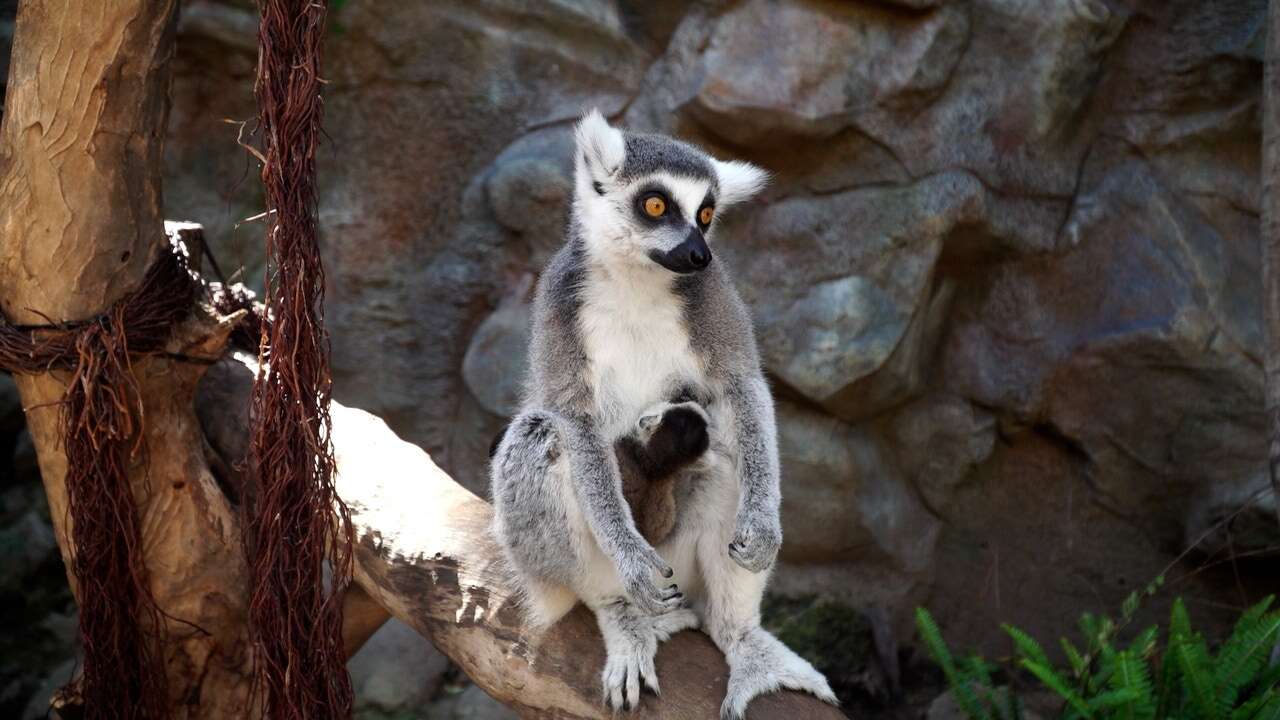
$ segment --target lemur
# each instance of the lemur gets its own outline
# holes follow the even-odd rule
[[[534,301],[528,375],[522,408],[498,442],[491,465],[494,528],[531,622],[545,628],[582,600],[595,614],[608,652],[602,679],[605,702],[614,710],[638,707],[642,685],[659,692],[653,657],[659,643],[680,630],[701,626],[725,655],[731,672],[721,715],[740,719],[752,697],[783,687],[809,692],[831,703],[837,702],[824,676],[760,626],[759,606],[781,542],[779,464],[773,400],[763,375],[750,317],[722,262],[714,260],[710,246],[723,211],[756,195],[768,181],[765,171],[742,161],[721,161],[680,140],[616,129],[593,109],[575,127],[574,189],[567,240],[540,277]],[[706,450],[690,451],[671,467],[673,522],[654,544],[647,542],[628,507],[619,460],[624,465],[675,412],[703,420],[683,423],[681,432],[708,434]],[[654,572],[671,582],[659,587]]]

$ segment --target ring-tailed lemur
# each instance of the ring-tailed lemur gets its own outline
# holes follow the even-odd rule
[[[534,623],[551,624],[581,600],[596,613],[608,655],[602,678],[606,702],[615,709],[637,707],[642,683],[657,692],[654,656],[658,644],[677,631],[701,625],[727,657],[731,676],[721,713],[740,718],[753,697],[785,686],[836,702],[823,675],[760,627],[759,605],[781,541],[779,471],[773,402],[763,376],[749,316],[721,262],[714,262],[706,239],[714,233],[719,212],[756,194],[768,179],[762,170],[743,162],[720,162],[692,146],[666,137],[622,132],[593,110],[576,127],[575,186],[568,240],[543,273],[535,296],[528,383],[523,407],[498,444],[491,469],[496,531]],[[655,549],[641,535],[626,502],[614,442],[649,427],[672,406],[689,401],[704,419],[710,446],[676,476],[674,525]],[[658,587],[655,570],[672,584]]]

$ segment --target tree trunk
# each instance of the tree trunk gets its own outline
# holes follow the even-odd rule
[[[1263,145],[1262,180],[1262,231],[1261,254],[1263,278],[1263,322],[1265,337],[1264,360],[1266,409],[1270,436],[1268,464],[1277,517],[1280,521],[1280,2],[1271,0],[1268,10],[1262,121]]]
[[[540,637],[526,628],[501,565],[501,553],[489,531],[493,511],[488,504],[452,480],[421,448],[399,439],[379,417],[334,403],[331,408],[339,495],[349,506],[356,533],[355,580],[376,603],[435,643],[483,690],[528,718],[586,719],[614,717],[601,702],[600,673],[604,663],[604,647],[593,616],[581,606]],[[661,646],[656,660],[662,695],[645,695],[638,711],[627,717],[690,720],[718,717],[728,678],[726,661],[704,633],[685,630]],[[211,370],[200,391],[199,413],[209,441],[227,468],[244,467],[248,428],[247,408],[253,371],[238,363],[226,360]],[[836,709],[808,695],[788,691],[760,697],[749,706],[748,719],[829,720],[845,717]],[[236,478],[236,483],[253,483],[253,478]]]
[[[168,111],[169,62],[174,52],[177,0],[29,0],[19,5],[5,115],[0,130],[0,308],[11,323],[28,324],[90,319],[136,286],[151,263],[167,248],[161,201],[162,152]],[[161,629],[173,717],[245,717],[250,665],[245,632],[245,575],[237,520],[206,466],[191,397],[206,366],[156,357],[133,363],[144,411],[141,430],[148,452],[135,458],[129,471],[153,596],[168,617]],[[67,515],[66,459],[61,450],[58,405],[66,387],[66,373],[16,376],[37,453],[59,547],[70,568],[70,531]],[[190,355],[218,356],[231,327],[205,311],[176,328],[167,350]]]

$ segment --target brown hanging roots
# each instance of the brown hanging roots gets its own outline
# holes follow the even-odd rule
[[[133,358],[162,352],[174,325],[188,315],[197,289],[179,252],[162,250],[138,287],[96,318],[81,322],[35,327],[15,327],[0,321],[0,369],[26,374],[43,374],[57,369],[70,374],[59,410],[67,468],[65,480],[71,538],[71,569],[78,586],[79,620],[84,659],[79,687],[71,690],[87,718],[121,718],[157,720],[168,717],[167,687],[159,636],[163,614],[151,595],[143,552],[141,529],[128,471],[131,463],[141,457],[141,467],[147,466],[142,438],[143,412],[131,365]]]
[[[322,324],[324,281],[315,220],[315,155],[321,132],[321,50],[325,27],[325,4],[316,0],[261,0],[257,93],[264,162],[262,174],[267,206],[268,289],[264,297],[273,322],[264,325],[260,348],[260,370],[253,389],[251,457],[260,485],[250,504],[246,540],[252,583],[249,613],[255,648],[256,682],[267,718],[316,720],[351,717],[352,695],[341,638],[343,592],[351,574],[351,523],[333,487],[334,460],[329,434],[330,375],[327,337]],[[326,552],[331,551],[332,581],[324,582]]]

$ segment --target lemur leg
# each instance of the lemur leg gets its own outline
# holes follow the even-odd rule
[[[558,621],[580,598],[596,615],[609,656],[602,674],[605,701],[617,708],[638,706],[641,682],[658,691],[654,660],[658,644],[680,630],[697,626],[697,616],[685,607],[650,616],[627,602],[617,568],[597,544],[569,485],[571,480],[557,418],[548,412],[524,412],[511,423],[495,447],[491,475],[495,512],[494,530],[522,593],[530,622],[542,627]],[[673,582],[663,595],[673,598],[680,594]]]
[[[555,418],[550,413],[534,411],[521,414],[512,421],[492,448],[491,489],[495,510],[493,530],[520,591],[527,618],[536,627],[546,627],[557,621],[576,604],[575,581],[584,574],[586,547],[592,542],[568,487],[568,464]]]
[[[722,476],[720,492],[725,496],[716,500],[721,511],[717,518],[710,518],[698,540],[697,553],[704,584],[703,628],[726,656],[730,671],[728,688],[721,710],[722,718],[742,718],[749,702],[756,697],[783,687],[808,692],[834,705],[837,700],[826,679],[810,664],[761,627],[759,610],[769,572],[754,573],[742,567],[729,556],[727,549],[735,531],[736,489],[728,487]]]

